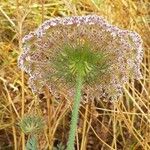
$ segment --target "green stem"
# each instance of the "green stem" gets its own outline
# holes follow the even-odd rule
[[[26,146],[26,150],[38,150],[37,145],[37,139],[35,135],[31,135],[31,136],[28,140]]]
[[[81,92],[83,80],[82,76],[80,76],[82,75],[78,76],[76,83],[76,92],[74,102],[72,114],[70,129],[69,135],[69,139],[67,145],[67,150],[74,150],[74,146],[75,136],[77,125],[78,119],[78,115],[80,104],[81,96]]]

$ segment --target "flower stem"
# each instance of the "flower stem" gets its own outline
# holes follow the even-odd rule
[[[35,135],[31,135],[31,136],[28,140],[26,146],[26,150],[38,150],[37,145],[37,139]]]
[[[76,86],[76,92],[74,102],[72,114],[70,129],[69,135],[69,139],[67,145],[67,150],[74,150],[75,133],[76,131],[78,119],[78,115],[80,104],[81,96],[81,92],[83,80],[83,78],[81,75],[77,77]]]

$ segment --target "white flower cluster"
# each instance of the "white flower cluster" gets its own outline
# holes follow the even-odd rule
[[[83,90],[87,92],[88,91],[93,98],[95,96],[101,98],[99,99],[112,100],[116,99],[122,94],[122,87],[124,83],[126,83],[131,76],[137,79],[141,77],[140,69],[140,65],[142,61],[143,56],[142,41],[140,35],[135,32],[120,29],[117,27],[110,24],[103,18],[99,16],[95,15],[89,15],[87,16],[79,16],[60,18],[51,19],[46,21],[35,31],[27,35],[23,39],[23,53],[20,55],[18,63],[20,68],[30,75],[29,84],[33,91],[34,92],[40,92],[43,86],[48,86],[53,94],[62,93],[71,98],[74,93],[74,88],[69,85],[64,85],[63,79],[58,80],[54,75],[56,71],[53,66],[53,62],[58,54],[62,51],[62,47],[67,44],[71,45],[74,47],[79,44],[85,43],[89,43],[95,52],[102,51],[109,55],[110,58],[107,60],[110,64],[108,71],[99,77],[100,81],[92,85],[85,85]],[[59,84],[56,82],[59,81]]]

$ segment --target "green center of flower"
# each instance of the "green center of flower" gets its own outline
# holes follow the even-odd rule
[[[61,52],[56,58],[54,62],[54,66],[56,70],[57,74],[60,78],[64,78],[68,81],[72,81],[78,77],[79,76],[81,76],[84,80],[84,82],[89,82],[94,80],[101,75],[105,73],[109,65],[108,64],[108,58],[106,54],[102,51],[94,51],[86,42],[86,44],[74,46],[72,45],[66,45],[64,46],[62,51]]]

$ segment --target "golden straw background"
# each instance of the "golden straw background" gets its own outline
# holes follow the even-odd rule
[[[72,103],[62,97],[56,102],[49,92],[44,93],[37,96],[33,95],[27,84],[28,76],[17,67],[17,59],[22,50],[22,45],[21,40],[24,35],[37,28],[45,20],[58,16],[62,17],[67,16],[93,14],[104,16],[109,22],[120,27],[120,28],[132,30],[138,32],[141,36],[144,42],[144,58],[141,67],[143,79],[136,81],[133,78],[124,88],[124,95],[120,98],[119,102],[114,104],[98,101],[88,101],[81,104],[80,115],[76,137],[76,150],[150,150],[150,39],[150,15],[150,4],[148,0],[0,0],[0,150],[25,150],[24,146],[26,142],[27,138],[21,131],[17,124],[25,114],[36,114],[43,117],[46,121],[46,125],[43,132],[39,135],[39,150],[50,150],[58,144],[61,143],[65,146],[68,138],[70,115]]]

